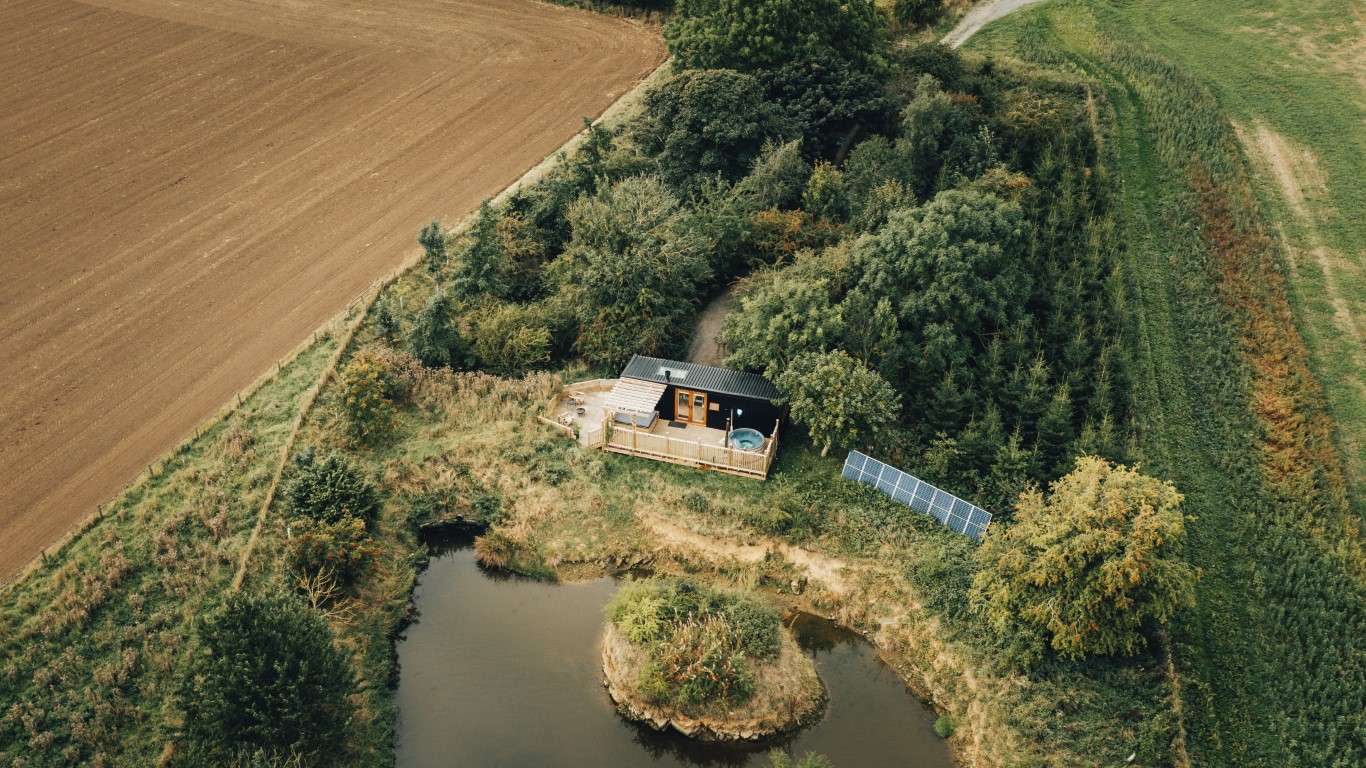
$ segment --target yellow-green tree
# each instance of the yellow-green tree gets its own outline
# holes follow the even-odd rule
[[[1183,497],[1171,484],[1097,457],[1078,457],[1075,470],[1052,484],[1047,497],[1036,488],[1020,494],[1012,526],[991,530],[977,555],[981,569],[974,578],[973,603],[1002,635],[1043,631],[1049,638],[1053,649],[1064,656],[1132,654],[1144,647],[1143,624],[1167,622],[1179,608],[1194,606],[1194,587],[1200,572],[1181,558],[1186,519],[1180,509]]]
[[[339,387],[342,409],[346,417],[348,439],[359,444],[370,443],[387,434],[392,428],[396,410],[391,400],[391,394],[395,388],[392,366],[385,360],[368,352],[362,352],[351,360],[341,374]]]

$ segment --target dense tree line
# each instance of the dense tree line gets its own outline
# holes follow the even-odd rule
[[[402,334],[409,351],[429,366],[476,367],[504,374],[579,358],[608,373],[636,353],[671,356],[685,348],[692,319],[705,298],[738,277],[747,276],[741,307],[726,326],[731,365],[779,378],[801,358],[843,352],[855,369],[880,378],[860,391],[896,394],[874,400],[842,388],[848,420],[839,431],[820,426],[822,447],[876,445],[1002,514],[1027,482],[1045,483],[1067,472],[1078,452],[1123,460],[1130,406],[1124,284],[1118,272],[1111,186],[1082,82],[984,61],[970,62],[939,46],[888,48],[880,43],[886,23],[870,4],[795,0],[757,5],[726,0],[684,0],[665,29],[676,70],[645,95],[641,115],[615,130],[591,125],[582,148],[544,179],[497,206],[485,202],[466,233],[453,238],[430,225],[419,235],[440,288]],[[790,374],[788,397],[796,401],[812,393]],[[800,370],[829,371],[834,358],[817,365],[811,357]]]
[[[800,252],[792,262],[753,274],[726,331],[731,364],[777,377],[800,356],[842,350],[886,380],[901,395],[900,429],[862,435],[847,445],[876,445],[1005,515],[1027,482],[1044,483],[1070,471],[1073,456],[1083,452],[1122,459],[1130,405],[1124,325],[1125,293],[1118,266],[1111,188],[1087,111],[1085,89],[1078,82],[1015,71],[986,61],[972,66],[945,50],[926,46],[897,54],[891,88],[906,97],[896,132],[858,142],[841,168],[823,166],[811,178],[803,204],[837,226],[842,236],[834,246]]]

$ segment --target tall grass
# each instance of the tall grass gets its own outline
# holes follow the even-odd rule
[[[174,738],[179,724],[174,694],[183,663],[192,653],[196,617],[219,603],[250,533],[275,460],[303,394],[337,344],[327,334],[253,394],[234,413],[161,462],[157,474],[133,486],[105,507],[104,516],[41,566],[6,585],[0,597],[0,760],[9,765],[112,764],[155,765]]]
[[[980,45],[1010,44],[1024,55],[1074,67],[1102,81],[1119,117],[1120,150],[1125,170],[1130,263],[1143,305],[1139,323],[1144,358],[1138,383],[1141,449],[1150,465],[1178,482],[1194,515],[1190,556],[1205,570],[1196,611],[1172,628],[1173,649],[1185,682],[1182,712],[1188,718],[1190,759],[1198,765],[1356,765],[1366,759],[1362,712],[1366,710],[1366,618],[1359,520],[1352,514],[1319,391],[1289,308],[1282,252],[1265,231],[1264,216],[1228,118],[1209,89],[1138,42],[1136,33],[1101,6],[1072,1],[1008,22]]]

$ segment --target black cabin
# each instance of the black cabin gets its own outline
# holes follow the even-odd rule
[[[784,416],[784,408],[774,403],[780,394],[771,382],[759,375],[710,366],[635,355],[620,374],[620,378],[666,385],[655,407],[661,418],[722,430],[752,428],[771,438],[778,421]]]

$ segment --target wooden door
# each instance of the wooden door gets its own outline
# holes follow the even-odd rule
[[[676,402],[675,421],[706,426],[708,399],[707,393],[678,389],[676,393]]]

